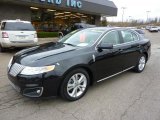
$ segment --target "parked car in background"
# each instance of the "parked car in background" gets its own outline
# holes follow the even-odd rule
[[[145,32],[141,29],[131,29],[133,30],[140,34],[142,37],[145,37]]]
[[[76,23],[71,26],[64,28],[63,28],[60,30],[58,36],[59,34],[59,38],[61,38],[71,32],[75,30],[82,29],[95,27],[95,25],[93,25],[82,23]]]
[[[156,26],[151,26],[149,29],[150,32],[158,32],[159,30],[160,29]]]
[[[157,26],[159,31],[160,31],[160,26]]]
[[[150,57],[151,44],[149,40],[143,38],[136,32],[132,30],[123,28],[96,27],[81,30],[76,32],[72,32],[65,36],[56,43],[53,42],[44,44],[38,46],[23,50],[15,54],[8,64],[8,77],[11,81],[11,85],[19,92],[25,96],[32,97],[44,97],[61,95],[64,98],[68,100],[73,101],[77,100],[84,96],[89,86],[94,84],[100,82],[124,72],[132,69],[138,73],[142,72],[145,68],[146,64]]]
[[[3,52],[5,48],[18,47],[24,47],[33,46],[37,45],[38,41],[37,34],[34,28],[31,23],[32,22],[27,21],[15,20],[3,20],[2,22],[1,20],[0,35],[0,52]]]
[[[146,30],[149,30],[151,26],[146,26]]]

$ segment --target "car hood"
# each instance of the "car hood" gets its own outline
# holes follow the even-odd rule
[[[25,49],[19,52],[14,55],[13,61],[22,65],[29,66],[37,66],[50,65],[51,63],[47,61],[51,61],[54,62],[56,61],[56,57],[60,58],[57,56],[61,55],[61,59],[63,55],[62,54],[76,50],[76,47],[69,45],[68,45],[61,43],[57,43],[59,42],[55,43],[51,42],[52,43],[48,43],[44,44],[34,47],[27,49]]]

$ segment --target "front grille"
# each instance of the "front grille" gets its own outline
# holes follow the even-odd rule
[[[24,66],[16,63],[14,63],[11,67],[9,74],[15,77],[24,69]]]

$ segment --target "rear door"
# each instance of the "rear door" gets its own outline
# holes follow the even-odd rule
[[[139,41],[140,39],[138,35],[134,32],[130,30],[120,30],[120,34],[123,40],[123,44],[121,45],[123,48],[123,54],[125,54],[124,58],[124,62],[123,69],[127,69],[136,65],[138,58],[140,55],[140,50],[142,46],[141,46]]]
[[[5,31],[8,33],[9,39],[11,42],[16,42],[23,43],[24,42],[25,43],[34,42],[34,37],[36,33],[33,31]]]

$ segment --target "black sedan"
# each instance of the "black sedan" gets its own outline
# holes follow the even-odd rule
[[[53,42],[23,50],[15,54],[9,63],[8,68],[8,77],[12,86],[19,92],[25,96],[32,97],[40,97],[55,96],[60,95],[64,98],[68,100],[73,101],[80,99],[86,93],[89,86],[107,79],[131,69],[139,73],[143,71],[147,62],[150,57],[151,44],[149,40],[142,37],[136,32],[132,30],[123,28],[109,28],[97,27],[95,28],[90,28],[79,31],[75,31],[62,38],[62,39],[55,43]]]

